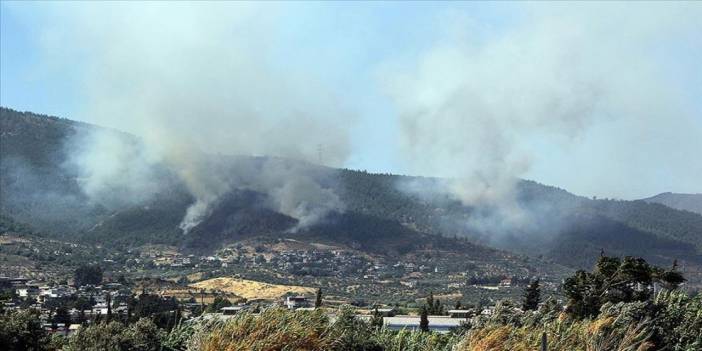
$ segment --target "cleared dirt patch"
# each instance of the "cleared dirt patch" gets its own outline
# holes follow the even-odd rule
[[[254,299],[275,300],[289,293],[300,295],[305,295],[309,297],[313,297],[316,291],[314,288],[299,286],[270,284],[251,280],[232,278],[221,277],[207,280],[192,284],[189,286],[200,289],[205,289],[209,291],[215,290],[230,293],[249,299]]]

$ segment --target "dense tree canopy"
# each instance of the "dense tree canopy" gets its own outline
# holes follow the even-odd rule
[[[537,310],[540,300],[540,296],[541,292],[538,278],[528,285],[524,292],[524,302],[522,306],[523,310]]]
[[[563,285],[564,292],[569,299],[568,304],[569,311],[577,316],[584,317],[596,316],[599,312],[602,305],[608,303],[643,301],[649,300],[653,295],[656,286],[660,286],[673,289],[685,280],[681,274],[672,269],[666,270],[650,265],[643,258],[626,257],[622,259],[612,257],[600,256],[593,272],[578,271],[572,276],[566,279]]]
[[[101,284],[103,277],[103,273],[102,268],[96,265],[81,265],[75,270],[74,277],[74,283],[76,286],[91,285],[97,285]]]

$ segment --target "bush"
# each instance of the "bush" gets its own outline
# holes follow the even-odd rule
[[[4,350],[13,351],[30,351],[47,349],[48,336],[42,327],[39,321],[39,312],[32,310],[23,310],[18,312],[8,312],[0,315],[0,344]]]
[[[82,328],[68,339],[68,343],[64,346],[63,350],[68,351],[79,351],[83,350],[92,351],[157,351],[161,349],[160,341],[163,335],[156,325],[150,319],[143,318],[128,326],[116,321],[105,323],[100,323]]]

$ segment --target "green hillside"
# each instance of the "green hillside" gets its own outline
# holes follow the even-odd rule
[[[702,214],[702,194],[684,194],[667,192],[648,198],[642,200],[649,203],[658,203],[675,209],[688,211]]]
[[[437,193],[430,197],[423,197],[399,190],[401,182],[413,182],[429,189],[442,180],[333,169],[295,161],[245,157],[214,156],[210,162],[221,167],[248,167],[256,172],[264,161],[291,164],[339,196],[346,210],[333,213],[321,222],[293,233],[298,237],[340,243],[371,251],[381,247],[388,252],[400,253],[431,245],[441,245],[441,237],[466,237],[475,245],[470,250],[489,250],[487,246],[553,259],[557,262],[575,267],[589,266],[603,248],[609,254],[642,256],[659,264],[666,264],[678,259],[697,264],[702,263],[702,215],[643,201],[595,200],[577,196],[561,189],[525,180],[518,183],[516,199],[531,221],[525,225],[486,230],[472,224],[477,219],[492,218],[494,209],[465,206],[445,195]],[[0,160],[0,210],[2,214],[57,237],[90,241],[106,245],[133,246],[148,243],[171,244],[194,250],[212,250],[226,243],[248,237],[289,235],[297,223],[295,219],[269,209],[267,195],[254,189],[238,189],[221,197],[207,217],[186,236],[177,228],[187,208],[194,200],[185,188],[164,165],[157,165],[166,188],[138,206],[116,208],[89,201],[79,186],[76,173],[66,166],[65,142],[79,129],[96,127],[68,120],[1,108],[0,113],[0,129],[2,153]],[[134,141],[135,137],[114,131],[109,132]]]

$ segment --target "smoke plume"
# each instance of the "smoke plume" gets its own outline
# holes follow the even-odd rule
[[[279,8],[228,3],[210,4],[206,6],[191,4],[140,3],[119,5],[119,15],[113,15],[109,8],[98,5],[82,7],[60,6],[52,13],[73,19],[70,25],[52,29],[46,40],[46,48],[59,48],[65,41],[78,41],[82,50],[91,54],[79,58],[89,73],[83,79],[87,104],[84,114],[89,122],[130,132],[142,138],[143,144],[138,147],[106,135],[83,135],[74,144],[82,145],[71,162],[80,167],[85,193],[100,199],[118,193],[119,197],[139,201],[159,189],[159,179],[154,177],[153,166],[164,165],[174,171],[195,199],[186,212],[180,227],[186,232],[199,223],[222,195],[235,188],[248,187],[264,191],[273,198],[276,209],[299,219],[301,225],[311,223],[331,209],[342,210],[337,196],[304,174],[289,169],[285,172],[267,172],[262,180],[244,169],[224,167],[216,155],[274,156],[314,162],[319,162],[319,149],[323,148],[324,164],[338,167],[346,160],[349,150],[347,131],[354,115],[338,101],[336,90],[310,67],[303,65],[285,65],[275,58],[280,48],[270,46],[280,37],[276,23],[284,15]],[[77,53],[57,51],[61,60],[77,59]]]
[[[675,38],[700,26],[698,21],[699,9],[692,11],[684,6],[628,6],[609,3],[605,5],[569,4],[530,5],[514,26],[486,37],[485,31],[468,18],[453,16],[442,18],[443,34],[432,47],[419,55],[415,61],[401,61],[384,67],[381,76],[384,87],[398,109],[402,148],[411,173],[446,177],[442,192],[451,194],[465,205],[495,207],[496,218],[479,218],[471,226],[478,228],[495,228],[495,223],[522,224],[531,217],[516,203],[514,190],[519,178],[529,174],[534,160],[555,149],[569,149],[582,142],[584,135],[593,127],[625,125],[639,131],[640,125],[677,129],[683,135],[694,136],[694,118],[678,96],[680,88],[669,81],[667,72],[659,64],[656,48],[663,47]],[[400,184],[400,188],[412,191],[427,191],[408,184]],[[622,139],[616,132],[608,132],[613,140]],[[619,167],[593,164],[589,167]]]

